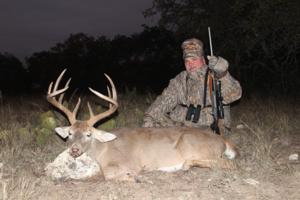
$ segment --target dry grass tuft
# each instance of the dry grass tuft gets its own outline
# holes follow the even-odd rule
[[[268,99],[255,99],[243,102],[238,106],[234,108],[234,124],[243,127],[242,129],[233,129],[237,134],[232,135],[233,139],[238,143],[242,154],[241,165],[247,170],[253,169],[264,173],[264,170],[275,171],[279,168],[290,169],[291,165],[289,165],[286,154],[293,152],[293,147],[296,152],[295,146],[291,146],[291,138],[295,137],[299,137],[299,105],[293,101],[289,102],[280,100]],[[286,170],[287,173],[290,170]]]

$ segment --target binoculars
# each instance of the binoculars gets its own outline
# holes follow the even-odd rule
[[[196,108],[194,105],[190,105],[188,108],[188,110],[186,116],[186,120],[188,121],[192,120],[192,122],[197,123],[200,117],[201,105],[197,105]]]

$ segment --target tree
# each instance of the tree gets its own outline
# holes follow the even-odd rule
[[[180,44],[173,33],[163,28],[145,26],[142,32],[131,36],[117,35],[112,39],[101,36],[94,38],[81,33],[77,34],[73,34],[66,40],[45,51],[35,53],[26,60],[31,77],[40,90],[45,90],[51,81],[53,81],[64,68],[68,68],[68,76],[72,76],[72,86],[79,88],[83,88],[92,87],[96,89],[105,89],[106,81],[102,73],[108,74],[114,81],[118,87],[119,91],[136,88],[139,92],[148,89],[159,91],[166,85],[169,80],[182,69]]]
[[[99,58],[95,53],[99,51],[98,48],[98,44],[93,37],[88,36],[82,33],[77,34],[71,34],[69,38],[62,43],[58,43],[53,47],[49,50],[35,53],[26,60],[31,77],[35,81],[35,85],[39,85],[37,89],[43,89],[47,87],[51,81],[53,81],[64,68],[68,68],[68,73],[72,78],[72,84],[76,87],[85,87],[91,83],[91,79],[88,78],[89,70],[97,65]]]
[[[14,56],[10,54],[7,53],[3,53],[5,54],[0,53],[0,90],[4,92],[5,93],[12,94],[16,94],[26,89],[27,89],[28,84],[27,73],[20,60],[19,60]]]
[[[144,91],[150,89],[153,91],[160,91],[168,83],[169,79],[175,76],[182,69],[180,46],[174,34],[166,29],[157,27],[150,27],[144,26],[144,30],[141,33],[135,34],[130,37],[121,39],[120,37],[115,37],[112,41],[112,48],[122,53],[115,57],[114,63],[115,73],[117,78],[124,86],[132,88],[136,88],[140,91]],[[120,44],[122,40],[124,44]]]

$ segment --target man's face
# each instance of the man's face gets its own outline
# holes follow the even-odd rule
[[[187,57],[189,58],[185,58],[184,63],[185,61],[185,67],[188,72],[192,72],[203,67],[205,64],[205,62],[204,57]]]

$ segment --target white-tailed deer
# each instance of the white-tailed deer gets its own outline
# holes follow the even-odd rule
[[[219,135],[213,134],[211,130],[205,129],[182,127],[158,128],[122,128],[114,130],[110,133],[94,128],[93,125],[98,121],[113,114],[118,109],[117,94],[113,81],[106,74],[111,86],[111,90],[108,86],[108,97],[90,88],[88,89],[97,96],[109,102],[109,109],[102,113],[95,115],[92,110],[89,104],[90,120],[82,121],[76,119],[76,115],[80,102],[80,98],[73,111],[71,111],[62,104],[64,95],[69,86],[70,78],[63,89],[57,89],[65,70],[60,74],[53,87],[53,82],[49,86],[47,100],[66,115],[71,125],[64,127],[58,127],[55,129],[58,135],[71,142],[69,153],[74,159],[80,158],[82,154],[87,154],[99,164],[102,175],[105,179],[132,180],[143,170],[149,171],[156,170],[167,171],[186,170],[193,166],[206,167],[212,167],[217,166],[226,168],[231,166],[230,160],[236,158],[237,152],[231,143]],[[59,96],[58,101],[56,96]],[[222,157],[225,155],[226,159]]]

